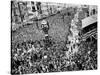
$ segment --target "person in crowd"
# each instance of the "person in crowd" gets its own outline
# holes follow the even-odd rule
[[[49,23],[45,20],[44,19],[41,23],[41,27],[44,33],[44,34],[48,34],[49,27]]]

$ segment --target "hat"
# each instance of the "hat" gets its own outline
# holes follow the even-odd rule
[[[48,21],[45,20],[41,21],[41,24],[47,24],[47,22]]]

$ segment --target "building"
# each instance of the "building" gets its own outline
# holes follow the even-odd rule
[[[92,36],[93,37],[96,39],[97,39],[97,22],[98,24],[97,19],[97,15],[95,15],[97,14],[93,15],[82,20],[82,39],[85,40],[90,37]]]

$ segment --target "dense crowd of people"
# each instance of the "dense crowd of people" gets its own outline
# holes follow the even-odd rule
[[[66,36],[66,40],[56,41],[53,37],[48,34],[50,27],[48,22],[44,20],[41,23],[41,29],[43,32],[44,36],[43,40],[42,37],[40,41],[40,39],[36,40],[33,41],[33,40],[26,39],[26,41],[23,41],[12,43],[11,48],[11,74],[15,75],[18,74],[23,74],[40,73],[57,72],[73,71],[86,70],[93,70],[97,69],[97,39],[96,39],[91,36],[89,37],[85,40],[78,40],[81,39],[79,34],[79,30],[81,30],[79,26],[82,25],[80,20],[79,19],[80,15],[78,14],[84,9],[79,10],[78,8],[77,11],[74,15],[73,13],[73,19],[70,19],[72,16],[72,15],[69,11],[67,16],[66,16],[66,12],[62,13],[63,15],[64,22],[66,21],[66,27],[68,27],[67,22],[67,19],[68,21],[70,20],[70,22],[68,22],[70,24],[69,31],[69,35]],[[54,24],[58,24],[61,19],[58,20],[58,17],[57,20],[59,22]],[[35,11],[34,6],[32,9],[34,9],[33,11]],[[13,15],[12,20],[14,17]],[[15,4],[16,6],[18,5],[16,4]],[[22,4],[24,3],[19,3]],[[15,15],[18,16],[20,15]],[[59,33],[58,30],[57,32]],[[65,11],[67,11],[66,9]],[[30,29],[29,31],[31,31]],[[66,17],[66,20],[65,19]],[[56,30],[56,27],[55,28]],[[60,28],[59,29],[60,31]]]
[[[19,43],[17,44],[13,50],[12,48],[12,73],[17,72],[19,72],[21,71],[19,71],[18,70],[20,70],[19,68],[21,67],[25,68],[25,67],[29,68],[30,67],[31,69],[32,66],[35,67],[36,65],[36,67],[40,65],[43,67],[46,67],[46,65],[50,66],[47,68],[50,68],[51,66],[47,64],[51,63],[51,64],[53,68],[54,66],[53,65],[53,61],[54,59],[52,58],[55,58],[55,53],[54,55],[55,51],[58,56],[59,54],[59,52],[56,52],[58,51],[51,48],[46,48],[44,44],[46,43],[42,41],[36,41],[34,42],[30,41],[27,42],[25,42]],[[37,68],[32,68],[33,70],[32,71],[36,69]],[[16,71],[16,68],[17,70],[17,71]],[[29,70],[31,70],[29,69],[27,69]],[[22,72],[23,74],[22,70],[21,73]]]
[[[11,65],[12,70],[11,68],[12,75],[13,74],[24,74],[35,73],[39,73],[56,72],[71,71],[76,70],[74,71],[79,70],[90,70],[97,69],[97,40],[93,39],[91,40],[93,41],[83,41],[80,43],[80,47],[77,53],[69,55],[69,59],[66,55],[67,50],[68,52],[68,48],[65,46],[61,46],[58,42],[58,44],[53,42],[53,40],[49,40],[51,41],[53,45],[49,47],[45,47],[45,43],[43,40],[37,41],[39,40],[34,41],[34,42],[31,40],[24,42],[16,44],[12,49],[12,53],[11,60],[12,58]]]

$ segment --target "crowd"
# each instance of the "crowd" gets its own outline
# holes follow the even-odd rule
[[[72,22],[72,28],[71,26],[70,30],[72,33],[70,37],[69,35],[68,38],[66,41],[55,42],[48,34],[48,28],[47,23],[46,21],[42,21],[42,29],[45,35],[45,38],[40,40],[34,40],[36,41],[31,40],[27,40],[27,41],[20,42],[13,44],[11,54],[11,60],[12,58],[11,65],[11,73],[14,74],[21,74],[38,73],[56,72],[58,72],[80,70],[90,70],[97,69],[97,40],[95,39],[90,40],[92,41],[88,41],[88,39],[85,41],[79,41],[79,36],[77,32],[78,32],[75,19],[74,21],[73,19]],[[72,32],[73,30],[74,28],[74,31],[76,27],[76,33]]]
[[[33,42],[34,41],[29,40],[29,41],[16,44],[12,50],[12,54],[11,59],[12,59],[11,64],[11,73],[14,74],[19,74],[40,73],[54,72],[71,71],[76,70],[74,71],[79,70],[90,70],[97,69],[97,40],[93,39],[93,41],[82,41],[79,48],[78,52],[77,52],[73,54],[70,51],[69,56],[69,59],[67,54],[66,56],[66,52],[68,52],[69,50],[66,46],[66,44],[63,48],[60,44],[54,43],[52,42],[53,45],[49,47],[45,47],[45,42],[43,40],[37,41],[37,40]],[[60,46],[62,47],[59,47]]]
[[[96,39],[92,39],[91,41],[86,40],[84,41],[79,41],[79,29],[80,29],[78,24],[80,24],[79,17],[79,12],[77,12],[74,16],[72,20],[71,21],[71,25],[70,29],[71,35],[68,35],[68,39],[67,37],[66,41],[55,42],[48,34],[49,26],[48,22],[44,21],[42,21],[42,23],[41,27],[43,32],[45,36],[46,37],[40,40],[34,40],[36,41],[31,40],[23,41],[24,42],[13,43],[11,51],[11,73],[15,75],[16,74],[24,74],[39,73],[56,72],[70,71],[83,70],[90,70],[97,69],[97,41]],[[78,9],[77,11],[79,11]]]

